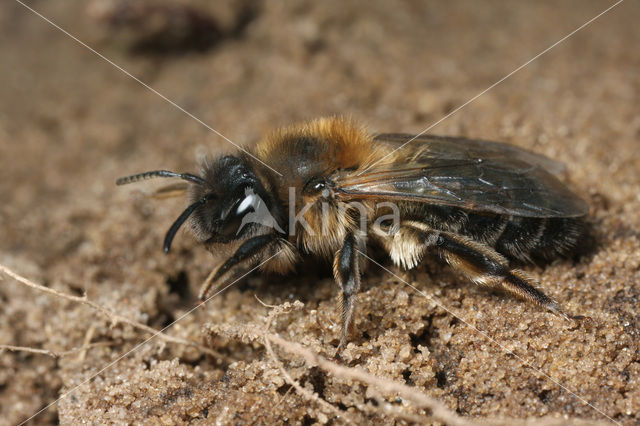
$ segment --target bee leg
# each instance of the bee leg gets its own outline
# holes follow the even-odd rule
[[[523,271],[510,268],[508,260],[503,256],[490,247],[461,235],[449,232],[434,230],[419,222],[409,222],[402,228],[407,236],[413,234],[416,241],[412,246],[417,248],[420,243],[424,246],[437,248],[448,263],[455,269],[461,272],[475,283],[495,287],[499,287],[511,294],[546,308],[567,318],[571,318],[562,311],[557,303],[537,288],[537,283]],[[414,234],[419,233],[419,238]]]
[[[207,298],[207,295],[214,283],[233,269],[241,264],[252,264],[261,259],[263,254],[267,254],[269,249],[278,245],[278,237],[273,234],[267,234],[254,237],[248,240],[241,245],[232,256],[225,261],[222,265],[212,271],[207,278],[201,288],[199,295],[199,299],[203,301]]]
[[[507,259],[490,247],[459,235],[446,232],[439,232],[435,245],[443,254],[449,264],[462,272],[473,281],[479,284],[500,287],[509,293],[544,307],[553,312],[569,318],[560,308],[557,303],[537,288],[537,282],[523,271],[510,268]]]
[[[342,248],[336,254],[334,259],[333,268],[334,276],[336,281],[340,286],[342,290],[341,296],[342,316],[341,338],[336,353],[336,357],[346,345],[349,334],[352,328],[353,320],[357,297],[357,293],[360,287],[360,272],[358,250],[358,242],[354,234],[349,233],[345,238]]]

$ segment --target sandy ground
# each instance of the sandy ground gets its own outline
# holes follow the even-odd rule
[[[443,403],[453,413],[468,421],[486,417],[573,419],[640,424],[640,155],[640,33],[637,29],[640,4],[628,0],[435,127],[432,133],[507,141],[565,162],[572,187],[592,205],[590,217],[599,245],[591,256],[528,269],[568,310],[591,318],[579,327],[521,301],[469,285],[435,260],[408,274],[385,263],[400,279],[371,264],[364,278],[354,340],[345,351],[343,364],[410,387]],[[116,188],[115,177],[159,167],[193,172],[198,153],[233,151],[233,146],[20,5],[7,1],[0,14],[0,263],[41,284],[73,296],[83,296],[127,318],[160,329],[196,306],[196,289],[217,261],[185,232],[179,234],[169,257],[160,250],[165,230],[184,207],[184,199],[159,200],[149,197],[157,183]],[[376,131],[420,132],[611,5],[609,1],[521,2],[334,2],[196,4],[220,22],[220,32],[209,50],[139,51],[133,48],[139,35],[110,31],[87,12],[87,3],[78,1],[29,1],[29,5],[237,143],[249,146],[274,127],[324,115],[347,114]],[[197,348],[155,339],[96,374],[150,336],[128,324],[115,323],[85,305],[38,292],[4,276],[0,283],[0,343],[63,352],[90,345],[60,357],[0,350],[0,424],[17,424],[53,402],[32,423],[214,423],[388,423],[437,422],[432,412],[395,392],[308,365],[302,357],[273,346],[285,370],[303,389],[292,389],[260,339],[269,307],[299,299],[305,306],[277,316],[269,330],[330,358],[339,337],[338,294],[326,264],[310,261],[296,274],[284,279],[254,274],[171,327],[166,333],[201,344]],[[404,279],[429,297],[403,284]]]

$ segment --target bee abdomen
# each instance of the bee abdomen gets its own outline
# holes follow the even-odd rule
[[[577,249],[578,245],[585,236],[587,227],[583,218],[549,218],[547,219],[539,219],[546,221],[546,225],[539,241],[533,252],[534,257],[545,260],[550,260],[559,256],[566,256],[574,253]],[[588,244],[587,240],[584,244]]]
[[[586,228],[584,218],[542,218],[511,216],[491,213],[474,212],[453,207],[425,205],[408,205],[401,205],[402,210],[408,213],[408,218],[425,222],[429,227],[443,231],[459,233],[476,241],[494,248],[498,252],[509,259],[529,263],[536,261],[549,261],[558,257],[570,255],[575,251],[578,243],[585,234]]]
[[[535,260],[550,260],[557,257],[567,255],[575,248],[578,241],[584,232],[584,225],[582,220],[577,218],[540,218],[508,217],[508,220],[500,235],[495,242],[495,249],[502,254],[512,259],[528,262]]]

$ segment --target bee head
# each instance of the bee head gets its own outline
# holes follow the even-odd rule
[[[218,242],[227,242],[245,237],[256,225],[256,221],[246,221],[260,213],[269,214],[270,205],[268,196],[262,184],[249,163],[244,157],[240,157],[228,155],[220,157],[213,161],[205,161],[201,168],[201,175],[205,183],[201,185],[193,185],[191,189],[191,201],[195,203],[211,194],[215,194],[215,201],[204,203],[198,206],[193,213],[191,224],[193,230],[197,238],[205,243]]]
[[[224,243],[243,238],[263,222],[259,212],[270,217],[268,197],[263,185],[253,171],[249,163],[243,158],[229,155],[220,157],[212,161],[204,161],[199,176],[188,173],[179,173],[163,170],[146,172],[118,179],[116,183],[121,185],[156,177],[176,177],[190,182],[190,204],[174,222],[167,232],[163,247],[165,252],[169,252],[172,241],[180,227],[189,219],[196,238],[205,243]],[[251,213],[257,218],[246,216]]]

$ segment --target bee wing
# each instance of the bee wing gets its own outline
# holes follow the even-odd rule
[[[490,141],[469,139],[460,137],[453,137],[429,135],[422,135],[417,137],[409,134],[396,133],[392,134],[381,134],[374,137],[374,142],[390,146],[390,150],[399,148],[405,144],[400,151],[411,153],[413,158],[471,159],[478,158],[502,160],[517,160],[540,167],[555,175],[561,175],[565,170],[564,164],[537,153],[508,144]],[[406,144],[410,139],[410,143]]]
[[[404,200],[459,207],[470,210],[529,217],[574,217],[586,215],[589,206],[552,174],[561,164],[540,155],[506,144],[465,139],[422,136],[392,155],[388,160],[362,172],[340,177],[336,181],[336,191],[341,200],[369,199]],[[394,145],[396,140],[408,141],[411,135],[378,135],[377,141]]]

